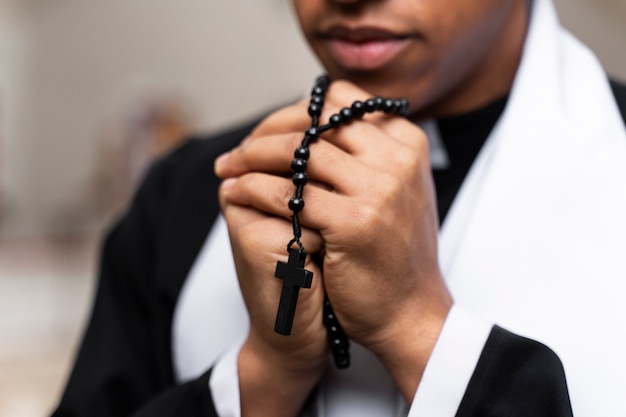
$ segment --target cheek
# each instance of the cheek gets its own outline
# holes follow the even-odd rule
[[[292,5],[294,13],[300,25],[301,29],[307,38],[310,38],[311,32],[315,26],[316,16],[320,14],[322,0],[293,0]]]
[[[458,7],[441,14],[437,27],[431,27],[430,50],[436,55],[442,74],[462,72],[475,65],[492,45],[497,42],[499,31],[509,14],[512,2],[507,0],[489,1],[476,1],[465,0],[457,2]]]
[[[466,43],[478,49],[485,43],[492,43],[497,41],[496,37],[497,33],[514,9],[512,0],[500,0],[496,2],[492,1],[483,1],[477,6],[472,7],[471,5],[465,8],[465,15],[457,16],[458,22],[457,36],[461,41]]]

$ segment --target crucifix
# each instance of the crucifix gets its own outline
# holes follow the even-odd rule
[[[290,248],[288,262],[278,262],[275,271],[275,277],[283,280],[283,285],[277,314],[275,324],[275,331],[280,334],[285,335],[290,335],[294,318],[296,306],[300,288],[311,288],[313,273],[304,268],[306,257],[306,252],[302,249],[296,249]]]

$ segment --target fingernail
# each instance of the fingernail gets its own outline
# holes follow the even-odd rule
[[[215,161],[214,165],[214,169],[217,174],[222,169],[225,162],[230,154],[230,152],[226,152],[218,157]]]
[[[248,143],[250,142],[251,138],[251,136],[249,135],[247,136],[241,141],[240,146],[244,146]]]
[[[227,178],[229,179],[224,180],[222,184],[223,189],[226,190],[227,190],[231,189],[237,180],[237,178]]]

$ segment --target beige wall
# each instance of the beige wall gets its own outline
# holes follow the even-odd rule
[[[5,144],[0,180],[7,191],[10,205],[0,230],[7,234],[38,234],[74,228],[79,229],[96,227],[89,215],[89,191],[94,181],[94,167],[106,165],[101,142],[110,140],[109,127],[122,124],[145,95],[174,97],[188,103],[195,128],[206,130],[216,130],[292,98],[307,90],[318,68],[299,35],[286,0],[228,1],[189,0],[182,2],[163,0],[60,0],[50,1],[4,0],[0,13],[0,67],[1,121]],[[557,0],[564,22],[597,50],[609,71],[626,79],[626,58],[624,51],[626,8],[624,0]]]
[[[594,50],[609,73],[621,79],[626,81],[626,0],[555,0],[563,25],[567,27]]]
[[[172,97],[188,104],[195,129],[215,130],[256,114],[270,106],[275,106],[302,94],[318,70],[312,57],[307,53],[290,13],[287,2],[274,0],[258,1],[233,0],[225,1],[188,0],[183,4],[166,0],[110,0],[104,1],[57,0],[32,2],[32,7],[13,9],[13,41],[4,48],[21,58],[6,64],[3,97],[6,111],[3,118],[7,154],[3,181],[11,204],[3,226],[5,233],[35,233],[91,226],[88,218],[81,218],[89,205],[86,191],[93,182],[93,166],[103,165],[100,142],[107,139],[111,127],[123,123],[146,96]]]

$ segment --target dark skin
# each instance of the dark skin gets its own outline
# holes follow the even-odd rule
[[[291,337],[276,334],[273,328],[282,282],[273,276],[277,260],[286,260],[285,244],[293,234],[287,203],[295,191],[289,175],[290,160],[310,122],[306,100],[276,112],[265,119],[242,145],[217,160],[216,173],[225,180],[220,190],[220,202],[228,225],[240,285],[251,319],[250,331],[238,358],[242,416],[296,416],[328,365],[327,339],[321,316],[324,291],[328,294],[338,318],[349,337],[376,354],[409,404],[453,302],[437,264],[438,223],[426,135],[407,119],[375,114],[323,135],[311,148],[308,174],[312,181],[304,190],[305,208],[299,216],[304,229],[303,242],[309,253],[320,253],[324,263],[324,274],[308,259],[306,268],[315,273],[311,290],[301,290]],[[322,121],[354,100],[379,95],[410,98],[413,117],[454,114],[476,108],[507,93],[518,63],[526,27],[527,6],[524,0],[372,0],[368,1],[294,0],[294,8],[308,40],[334,80],[328,92]],[[338,36],[348,54],[334,53],[327,40]],[[386,48],[395,52],[381,60],[375,53]]]
[[[333,79],[348,79],[367,91],[389,97],[407,97],[411,103],[414,117],[438,117],[462,113],[478,108],[507,93],[515,75],[526,30],[528,15],[528,0],[449,0],[445,1],[425,0],[374,0],[358,1],[294,0],[293,4],[303,33],[313,50]],[[385,31],[387,36],[406,41],[400,52],[391,60],[377,67],[342,62],[333,55],[330,37],[351,38],[337,28],[353,29],[352,40],[363,40],[376,35],[358,32],[358,29],[373,29]]]

